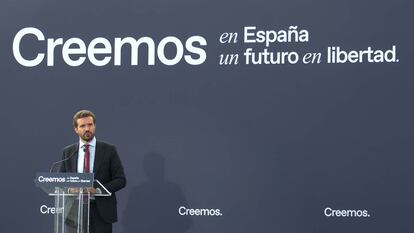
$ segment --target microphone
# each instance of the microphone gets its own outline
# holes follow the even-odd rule
[[[51,167],[49,171],[51,174],[53,170],[57,164],[62,163],[68,160],[72,157],[73,157],[73,155],[77,152],[75,151],[66,158],[58,161],[52,164],[52,165]]]

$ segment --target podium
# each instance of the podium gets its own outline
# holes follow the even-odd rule
[[[41,189],[48,195],[54,198],[54,205],[55,209],[54,218],[54,233],[89,233],[89,227],[90,205],[91,201],[95,201],[95,198],[110,196],[111,194],[98,180],[94,180],[93,173],[47,173],[43,172],[36,174],[35,183]],[[91,187],[95,187],[97,191],[94,195],[85,190]]]

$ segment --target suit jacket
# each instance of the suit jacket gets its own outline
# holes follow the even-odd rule
[[[117,204],[115,192],[126,186],[126,180],[122,164],[117,152],[115,146],[105,142],[97,141],[96,145],[94,165],[93,171],[95,179],[100,181],[112,194],[110,197],[95,197],[96,206],[101,217],[108,223],[112,223],[117,221]],[[77,172],[77,167],[79,144],[76,143],[63,148],[63,159],[68,159],[63,162],[60,168],[60,172]]]

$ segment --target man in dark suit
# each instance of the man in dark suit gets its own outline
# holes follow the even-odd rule
[[[112,195],[107,197],[96,197],[90,203],[90,233],[112,233],[112,223],[117,222],[117,204],[115,192],[126,186],[126,180],[123,167],[115,146],[105,142],[97,141],[95,137],[96,123],[96,117],[91,111],[85,110],[81,110],[74,115],[73,120],[74,129],[79,138],[79,142],[65,147],[63,151],[63,159],[65,159],[60,169],[61,172],[93,172],[95,180],[99,180]],[[89,187],[86,191],[93,194],[103,191],[95,187]]]

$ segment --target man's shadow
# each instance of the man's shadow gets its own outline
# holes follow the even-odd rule
[[[127,202],[127,206],[123,218],[124,233],[184,233],[189,229],[192,223],[190,216],[181,216],[178,211],[180,206],[188,206],[183,191],[179,185],[165,179],[165,159],[160,153],[151,153],[145,156],[143,163],[145,173],[148,178],[147,181],[132,188]]]

